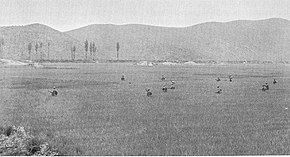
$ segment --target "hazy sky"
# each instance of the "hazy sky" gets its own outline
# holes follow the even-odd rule
[[[174,27],[181,27],[188,26],[204,22],[214,21],[221,22],[243,19],[255,20],[276,17],[282,18],[290,20],[290,0],[0,0],[0,26],[17,25],[24,25],[34,23],[41,23],[53,27],[53,28],[61,31],[65,31],[77,28],[91,24],[102,24],[106,23],[119,24],[127,24],[132,23]]]

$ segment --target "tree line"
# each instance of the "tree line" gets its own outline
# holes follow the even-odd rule
[[[32,55],[32,51],[35,50],[35,53],[37,57],[36,58],[36,59],[41,60],[45,59],[44,58],[49,60],[50,54],[49,56],[50,50],[50,42],[47,43],[47,47],[46,48],[47,50],[43,49],[45,48],[45,46],[43,42],[36,42],[34,45],[31,41],[29,44],[28,42],[28,48],[27,46],[28,52],[28,57],[25,59],[32,60],[33,60]],[[22,52],[21,56],[23,59],[24,54]]]
[[[32,60],[50,60],[53,58],[50,58],[51,44],[50,42],[43,43],[43,42],[38,41],[36,42],[29,42],[27,45],[27,54],[26,56],[22,50],[21,54],[21,58],[23,59]],[[97,47],[95,42],[93,41],[91,41],[85,40],[84,45],[84,50],[86,51],[83,51],[85,53],[84,56],[83,60],[96,60],[97,52]],[[72,61],[76,60],[77,45],[70,44],[70,58]],[[0,41],[0,58],[3,58],[3,51],[4,43],[4,39],[1,38]],[[116,44],[116,50],[117,54],[116,55],[116,59],[119,60],[119,56],[120,44],[118,41]],[[79,50],[80,51],[81,53],[81,50]],[[35,52],[34,54],[32,53]]]
[[[97,50],[95,43],[96,42],[88,42],[88,40],[86,40],[84,44],[85,50],[85,60],[91,60],[89,59],[94,60],[95,60],[95,58]]]
[[[29,44],[28,42],[28,60],[32,60],[32,51],[34,50],[36,51],[34,51],[36,55],[39,55],[38,59],[41,60],[42,60],[45,58],[46,60],[50,60],[52,58],[48,57],[50,56],[50,43],[47,43],[47,50],[45,55],[42,50],[43,46],[43,43],[41,42],[36,42],[34,45],[31,41]],[[82,59],[87,60],[95,60],[97,49],[95,42],[89,42],[87,39],[84,44],[85,53],[84,56],[86,56]],[[76,45],[71,45],[70,48],[70,59],[73,61],[77,60],[76,59],[76,55],[77,49]]]

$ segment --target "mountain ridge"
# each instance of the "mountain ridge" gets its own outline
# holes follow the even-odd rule
[[[271,18],[261,20],[238,20],[226,22],[208,22],[185,27],[167,27],[138,24],[127,24],[123,25],[105,24],[93,24],[69,31],[61,32],[48,26],[38,23],[29,24],[24,26],[10,26],[0,27],[0,39],[4,40],[5,45],[0,45],[0,57],[11,59],[28,59],[28,53],[27,46],[30,42],[34,47],[36,43],[44,43],[47,45],[42,50],[41,54],[34,49],[31,53],[33,54],[32,60],[68,60],[72,59],[72,55],[71,50],[74,45],[76,48],[76,54],[74,59],[78,59],[82,60],[87,59],[93,59],[116,60],[116,43],[120,42],[120,59],[127,60],[213,60],[221,61],[226,60],[290,60],[290,47],[288,43],[290,43],[290,20],[279,18]],[[86,52],[84,46],[85,40],[96,44],[96,53]],[[49,48],[47,43],[51,43]],[[47,54],[50,54],[49,58]]]
[[[224,23],[241,22],[254,22],[274,20],[279,20],[283,21],[290,22],[290,20],[289,20],[282,18],[266,18],[268,19],[252,20],[236,20],[224,22],[211,21],[209,22],[204,22],[192,25],[180,27],[161,26],[150,25],[144,24],[131,23],[127,24],[92,24],[84,26],[70,30],[66,31],[61,31],[65,33],[66,32],[74,31],[75,30],[84,28],[92,26],[128,26],[133,25],[153,27],[170,28],[184,28],[193,27],[199,25],[214,23],[224,24]]]
[[[114,43],[119,42],[124,46],[123,52],[120,52],[124,58],[135,59],[140,58],[144,60],[185,60],[183,59],[195,60],[257,60],[261,59],[266,60],[270,60],[272,55],[278,55],[276,54],[270,54],[270,51],[276,53],[274,42],[282,42],[278,49],[284,49],[283,54],[289,49],[282,38],[277,37],[274,32],[276,31],[278,35],[283,35],[284,31],[287,31],[287,41],[289,41],[289,30],[283,30],[289,26],[289,20],[275,18],[274,18],[255,21],[253,20],[239,20],[227,22],[209,22],[182,28],[168,27],[165,28],[156,26],[136,25],[124,25],[120,26],[114,25],[107,27],[104,25],[91,25],[74,30],[66,32],[77,39],[82,40],[92,40],[104,46],[100,48],[102,52],[108,52],[112,56],[105,56],[114,59]],[[260,51],[264,51],[270,56],[264,56]],[[289,54],[286,55],[287,59],[289,59]],[[111,48],[105,48],[111,45]],[[252,52],[256,53],[258,54],[252,54]],[[132,55],[134,52],[136,55]],[[253,40],[250,42],[246,41]],[[273,36],[268,36],[270,34]],[[181,54],[180,56],[175,56]]]

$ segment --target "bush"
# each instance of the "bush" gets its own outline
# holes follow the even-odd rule
[[[9,127],[0,127],[0,134],[5,134],[3,135],[10,136],[12,134],[13,128],[12,126],[7,126]]]
[[[72,155],[65,152],[60,152],[63,148],[59,147],[55,147],[58,146],[65,146],[64,148],[69,149],[67,145],[67,143],[63,143],[59,141],[55,140],[55,138],[47,135],[45,136],[42,135],[34,136],[25,131],[23,127],[8,126],[10,127],[0,127],[0,156],[7,156],[14,155],[12,156],[35,155],[47,156],[64,155]],[[54,142],[58,142],[59,143],[54,143]]]
[[[30,139],[27,143],[26,149],[29,151],[27,152],[32,155],[38,152],[39,151],[41,151],[41,147],[42,143],[39,139],[35,138]]]

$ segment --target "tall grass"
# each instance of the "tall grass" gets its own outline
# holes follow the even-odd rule
[[[10,126],[6,127],[0,127],[0,156],[18,156],[29,155],[27,156],[34,155],[48,156],[63,155],[82,155],[83,153],[80,148],[76,146],[77,144],[63,137],[61,137],[48,133],[42,132],[36,135],[33,135],[27,131],[23,127]]]

